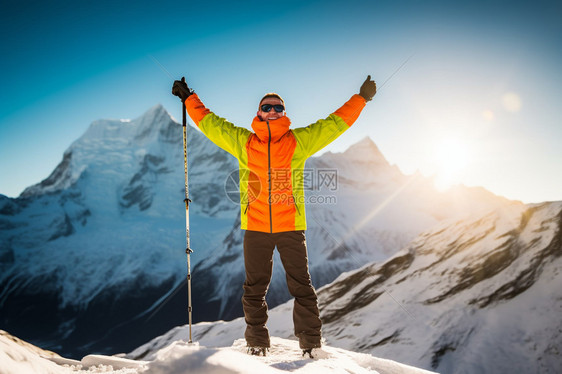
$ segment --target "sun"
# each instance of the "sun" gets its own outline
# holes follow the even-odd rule
[[[439,190],[445,190],[462,181],[463,174],[470,160],[470,155],[468,143],[458,138],[445,138],[437,141],[433,148],[433,157],[434,167],[436,172],[435,185]]]

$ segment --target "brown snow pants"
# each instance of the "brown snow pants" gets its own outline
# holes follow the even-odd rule
[[[299,339],[301,349],[321,347],[321,323],[316,292],[312,284],[309,271],[305,235],[305,231],[293,231],[277,233],[267,233],[247,230],[244,237],[244,255],[246,275],[242,300],[246,324],[245,338],[248,346],[270,347],[269,333],[266,324],[268,317],[267,313],[268,309],[265,297],[271,280],[273,264],[273,254],[276,246],[286,273],[286,278],[289,291],[294,298],[293,318],[295,334]]]

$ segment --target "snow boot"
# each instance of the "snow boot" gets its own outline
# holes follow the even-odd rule
[[[304,357],[308,355],[311,359],[322,359],[329,358],[330,356],[331,355],[320,347],[316,347],[314,348],[308,348],[302,349],[302,356]]]
[[[268,348],[266,347],[254,347],[248,346],[247,349],[247,353],[254,356],[258,356],[263,355],[265,358]]]

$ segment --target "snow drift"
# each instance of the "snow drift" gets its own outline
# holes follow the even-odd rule
[[[341,373],[419,374],[429,372],[388,360],[380,359],[367,354],[356,353],[337,348],[325,347],[320,358],[313,359],[302,357],[297,341],[276,338],[272,339],[272,348],[266,357],[249,356],[245,352],[246,348],[244,340],[237,340],[229,347],[214,348],[201,346],[197,343],[189,344],[183,341],[175,341],[156,352],[151,360],[133,360],[117,356],[88,355],[79,361],[67,359],[30,345],[4,332],[0,332],[0,374],[43,374],[96,373],[131,374],[141,373],[160,374],[237,374],[277,374],[289,372],[296,373],[316,373],[320,374]]]

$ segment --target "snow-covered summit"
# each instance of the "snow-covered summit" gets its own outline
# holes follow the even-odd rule
[[[87,355],[79,361],[66,359],[54,353],[45,351],[24,342],[0,330],[0,366],[2,374],[58,374],[81,373],[138,374],[142,373],[153,374],[213,374],[218,373],[239,374],[279,374],[283,373],[332,374],[347,372],[362,374],[372,373],[389,374],[422,374],[430,372],[388,360],[377,358],[367,354],[356,353],[337,348],[325,347],[321,355],[315,360],[301,356],[298,346],[298,342],[279,338],[272,338],[273,346],[266,357],[249,356],[246,352],[245,341],[241,338],[228,347],[207,347],[194,343],[190,344],[180,340],[174,342],[156,352],[150,359],[132,360],[117,356]]]
[[[388,164],[388,162],[375,143],[370,137],[366,136],[358,142],[354,144],[347,149],[343,153],[349,161],[360,162],[369,161],[373,163],[384,164]]]
[[[133,120],[96,120],[88,128],[65,152],[62,161],[49,176],[41,182],[27,188],[22,192],[21,197],[26,198],[64,190],[76,183],[84,171],[95,166],[108,168],[113,172],[118,172],[126,174],[128,170],[133,170],[138,162],[138,158],[150,153],[159,144],[171,143],[176,145],[182,141],[181,135],[182,127],[174,121],[162,105],[156,105],[139,117]],[[163,152],[169,155],[174,154],[172,150],[159,149],[159,153]]]
[[[306,164],[315,168],[332,169],[338,170],[338,178],[340,183],[345,184],[351,184],[357,187],[363,188],[376,185],[382,186],[386,184],[390,181],[399,182],[405,177],[396,166],[390,164],[370,137],[365,137],[341,153],[327,152],[320,157],[313,158]]]
[[[125,139],[129,141],[137,141],[142,138],[147,138],[154,137],[154,133],[162,130],[166,131],[167,127],[171,125],[178,128],[178,125],[160,103],[148,109],[142,116],[132,120],[128,119],[109,119],[97,120],[92,123],[85,132],[74,144],[79,144],[86,141],[92,141],[96,139],[104,139],[115,138]]]

